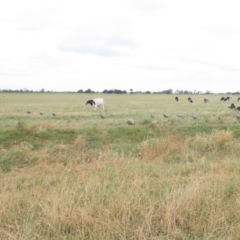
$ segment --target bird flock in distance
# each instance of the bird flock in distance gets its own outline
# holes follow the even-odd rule
[[[104,106],[104,99],[102,98],[97,98],[93,99],[87,100],[86,105],[89,104],[94,107],[94,110],[98,110],[96,109],[102,107],[102,110],[105,111]],[[187,116],[189,116],[193,119],[196,120],[200,117],[192,112],[190,115],[186,115],[179,113],[176,112],[174,113],[177,118],[183,119]],[[239,121],[240,119],[240,115],[239,110],[240,112],[240,106],[237,106],[233,103],[232,102],[230,106],[227,107],[230,109],[236,110],[235,116]],[[133,118],[131,117],[130,117],[129,113],[126,113],[126,121],[127,125],[131,126],[135,125],[135,122]],[[221,96],[220,101],[225,102],[232,100],[232,97],[226,96],[227,97],[222,97]],[[168,119],[173,116],[163,112],[162,116],[167,119]],[[192,98],[188,96],[187,101],[192,104],[193,102]],[[150,117],[151,119],[155,119],[156,118],[152,112],[150,112]],[[27,109],[26,112],[29,116],[33,112],[29,109]],[[51,114],[51,116],[56,117],[58,117],[57,116],[56,112],[52,111]],[[209,103],[209,99],[208,98],[204,98],[203,101],[205,103]],[[105,119],[105,115],[102,113],[100,113],[100,117],[101,119]],[[177,102],[180,100],[178,96],[175,96],[175,101]],[[41,111],[38,112],[40,116],[43,116],[45,114]],[[237,101],[240,101],[240,97],[239,98],[238,96]]]

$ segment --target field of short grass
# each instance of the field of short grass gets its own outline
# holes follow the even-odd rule
[[[227,107],[232,103],[238,106],[236,95],[230,102],[220,102],[220,95],[192,95],[193,103],[189,103],[186,95],[180,95],[177,103],[173,95],[133,94],[121,95],[37,93],[21,94],[12,94],[0,93],[0,239],[111,239],[240,239],[240,123],[235,116],[236,112]],[[97,97],[104,97],[106,110],[103,114],[99,108],[96,112],[91,106],[85,104],[86,100]],[[135,126],[128,126],[126,122],[126,112],[135,120]],[[208,97],[210,103],[203,103],[204,97]],[[178,119],[176,113],[186,116]],[[170,118],[164,118],[162,114],[167,114]],[[104,119],[100,118],[100,113],[104,115]],[[196,115],[197,119],[192,118],[192,114]],[[52,112],[56,112],[56,116],[52,116]],[[150,117],[151,112],[156,118]]]

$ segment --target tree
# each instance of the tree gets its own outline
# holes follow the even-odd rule
[[[84,93],[93,93],[95,92],[90,89],[86,89],[88,90],[84,91]]]
[[[203,94],[211,94],[211,91],[209,90],[205,90],[207,91]]]

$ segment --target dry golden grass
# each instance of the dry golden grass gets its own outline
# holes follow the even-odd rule
[[[240,218],[238,212],[240,191],[236,177],[240,172],[240,167],[235,165],[235,161],[229,161],[223,158],[221,163],[210,163],[210,169],[203,169],[202,164],[186,165],[179,168],[164,164],[160,162],[150,163],[131,157],[125,158],[110,152],[99,154],[98,159],[90,163],[83,162],[79,163],[70,163],[66,166],[59,163],[43,162],[29,169],[16,169],[3,176],[1,190],[1,204],[5,207],[1,209],[0,217],[1,221],[1,239],[65,239],[78,238],[83,239],[87,238],[94,239],[151,239],[158,238],[162,239],[207,238],[212,235],[218,238],[238,239],[239,235],[239,222]]]
[[[143,142],[141,146],[140,155],[140,157],[146,160],[150,161],[155,159],[156,158],[163,160],[167,158],[168,156],[173,155],[179,155],[184,156],[185,154],[185,146],[181,143],[183,143],[183,140],[180,136],[171,134],[161,139],[151,139]]]
[[[178,106],[178,110],[187,113],[195,112],[200,116],[197,121],[190,118],[178,119],[173,116],[167,120],[162,117],[162,111],[173,114],[176,107],[175,102],[170,104],[168,95],[161,98],[162,109],[151,109],[158,96],[105,96],[109,103],[104,121],[90,108],[82,108],[77,112],[78,106],[74,103],[78,96],[53,95],[45,96],[51,104],[43,109],[46,102],[38,96],[32,100],[31,107],[36,109],[40,108],[44,111],[59,108],[60,115],[55,119],[49,116],[30,116],[19,112],[27,102],[27,97],[23,94],[21,102],[7,94],[5,101],[13,112],[5,113],[1,109],[0,114],[3,120],[0,124],[2,133],[7,135],[12,131],[16,133],[16,139],[2,138],[0,157],[1,168],[0,177],[0,239],[114,239],[227,239],[231,240],[240,239],[240,163],[240,145],[237,128],[239,123],[229,115],[223,116],[230,110],[222,108],[217,96],[204,106],[200,97],[194,106],[184,103]],[[125,122],[125,114],[128,110],[136,121],[136,126],[129,128]],[[152,121],[147,111],[143,113],[145,107],[157,117]],[[117,100],[118,110],[110,102],[111,97]],[[11,168],[4,167],[8,162],[17,161]],[[128,107],[124,107],[125,98],[129,98]],[[24,125],[16,123],[20,116]],[[214,109],[218,109],[217,116],[213,116]],[[83,100],[85,96],[79,96]],[[219,115],[222,120],[218,120]]]

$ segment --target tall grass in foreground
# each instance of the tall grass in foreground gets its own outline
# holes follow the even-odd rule
[[[145,99],[139,96],[139,101],[133,101],[127,110],[132,112],[137,123],[134,127],[126,126],[124,115],[126,109],[122,106],[122,99],[117,101],[120,113],[110,105],[104,120],[100,119],[97,113],[82,109],[80,111],[81,117],[77,117],[76,107],[68,97],[66,101],[72,108],[55,119],[48,116],[40,117],[35,115],[31,116],[19,112],[27,98],[19,104],[16,100],[8,101],[13,112],[7,113],[0,111],[3,120],[0,125],[0,239],[65,239],[69,240],[80,239],[222,239],[240,239],[240,145],[238,124],[220,108],[217,118],[211,114],[217,105],[217,100],[211,105],[194,104],[194,110],[201,118],[193,122],[191,118],[179,120],[173,117],[169,120],[159,118],[161,110],[152,111],[157,117],[152,121],[143,114],[142,106],[149,107],[156,100],[156,96]],[[169,104],[169,100],[165,95],[162,101],[163,111],[175,112],[175,105]],[[192,109],[179,105],[179,110],[191,113]],[[37,98],[33,98],[33,108],[39,108]],[[58,107],[57,101],[53,101],[47,108]],[[55,96],[51,95],[48,100]]]
[[[240,235],[240,217],[239,213],[240,185],[240,166],[238,162],[240,154],[240,144],[229,131],[221,130],[208,135],[201,134],[194,137],[183,137],[179,135],[172,134],[159,139],[150,139],[142,142],[138,155],[126,154],[118,154],[110,149],[92,150],[87,149],[87,139],[78,135],[72,145],[56,144],[53,149],[46,148],[35,152],[31,145],[25,143],[15,146],[15,150],[22,153],[25,159],[35,159],[36,163],[21,168],[17,167],[6,173],[1,174],[0,193],[1,191],[0,232],[1,239],[238,239]],[[3,158],[8,155],[10,150],[2,150],[1,154]]]

